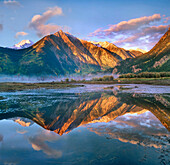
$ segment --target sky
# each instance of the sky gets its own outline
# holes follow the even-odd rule
[[[118,46],[128,49],[134,49],[138,48],[146,50],[150,50],[159,40],[163,34],[167,31],[170,23],[170,0],[0,0],[0,46],[5,47],[11,47],[22,40],[27,39],[36,42],[46,35],[52,34],[61,29],[62,30],[70,33],[78,38],[90,41],[107,41],[113,43]]]

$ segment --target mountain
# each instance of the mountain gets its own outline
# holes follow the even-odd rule
[[[90,42],[99,47],[100,47],[104,48],[108,50],[113,53],[116,53],[118,55],[124,60],[128,58],[134,58],[143,54],[144,53],[140,50],[127,50],[123,48],[120,48],[115,45],[112,43],[106,42],[108,41],[102,42],[96,42],[92,41]]]
[[[99,71],[114,67],[119,62],[127,58],[133,58],[138,55],[132,53],[128,53],[122,49],[122,53],[117,53],[113,50],[102,47],[98,47],[90,42],[83,40],[77,38],[60,30],[54,34],[46,36],[30,47],[25,49],[16,50],[7,48],[0,47],[0,74],[4,74],[17,75],[15,74],[24,75],[62,75],[74,73],[86,73]],[[116,47],[120,52],[121,48]],[[124,56],[123,51],[125,54]]]
[[[23,40],[17,44],[16,44],[11,48],[16,49],[22,49],[27,48],[33,45],[34,43],[30,40]]]
[[[170,27],[167,32],[163,35],[159,41],[150,51],[146,53],[141,56],[137,57],[133,59],[126,59],[126,60],[121,62],[115,67],[114,72],[121,73],[130,73],[135,72],[133,73],[140,72],[146,72],[144,71],[152,72],[156,72],[163,71],[161,72],[168,71],[169,73],[170,69]]]

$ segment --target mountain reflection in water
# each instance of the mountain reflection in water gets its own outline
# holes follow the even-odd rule
[[[49,96],[37,95],[28,95],[14,96],[3,101],[1,101],[0,108],[1,110],[0,119],[14,118],[19,117],[25,118],[35,122],[44,128],[55,132],[61,135],[66,132],[68,132],[77,127],[85,124],[97,122],[108,122],[113,120],[119,116],[124,115],[128,113],[141,113],[145,109],[149,110],[152,114],[156,116],[165,127],[170,131],[170,120],[169,116],[170,112],[167,110],[170,108],[170,104],[169,99],[170,99],[170,95],[166,94],[159,95],[155,94],[151,95],[145,94],[121,93],[115,94],[109,90],[104,92],[92,92],[77,94],[78,93],[66,94],[62,93]],[[25,123],[19,119],[14,120],[22,125],[28,125],[32,122]]]
[[[17,95],[5,95],[6,98],[0,102],[0,120],[5,119],[12,120],[21,125],[24,129],[17,130],[18,134],[23,135],[27,134],[27,128],[34,128],[34,122],[35,123],[44,128],[44,131],[34,133],[34,136],[27,137],[27,140],[35,151],[41,151],[50,157],[55,159],[63,157],[63,153],[61,149],[52,148],[47,144],[49,143],[57,141],[66,137],[66,135],[73,136],[76,131],[80,132],[86,128],[85,132],[89,131],[107,139],[114,139],[124,143],[128,143],[145,147],[153,147],[156,149],[163,149],[164,153],[160,160],[165,164],[169,161],[166,156],[169,155],[169,142],[170,120],[170,94],[141,94],[116,92],[111,90],[104,90],[96,92],[76,93],[52,93],[45,94],[37,91],[37,94],[30,93]],[[0,144],[3,142],[4,136],[0,133]],[[63,138],[55,135],[63,135]],[[84,139],[80,135],[80,139]],[[46,132],[45,130],[51,130]],[[73,132],[73,134],[69,133]],[[88,135],[82,134],[86,136]]]

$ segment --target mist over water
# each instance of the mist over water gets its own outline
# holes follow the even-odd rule
[[[102,73],[97,73],[99,74],[95,74],[79,75],[74,75],[76,74],[70,75],[65,75],[61,76],[63,75],[57,76],[52,75],[38,76],[28,76],[12,75],[14,76],[10,75],[0,75],[0,82],[21,82],[28,83],[45,82],[54,82],[52,81],[58,82],[63,81],[67,78],[69,78],[69,80],[73,79],[77,81],[80,80],[90,80],[95,77],[96,78],[102,77],[105,76],[113,76],[114,78],[118,78],[118,75],[109,73],[104,74]]]

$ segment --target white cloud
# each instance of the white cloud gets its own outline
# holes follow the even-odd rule
[[[8,6],[21,7],[21,5],[18,1],[14,0],[5,0],[3,3]]]
[[[161,18],[160,14],[155,14],[151,16],[146,17],[148,16],[146,16],[142,17],[133,19],[127,21],[123,21],[117,24],[111,25],[110,26],[108,29],[102,30],[102,28],[98,29],[94,32],[89,35],[91,36],[98,36],[102,37],[101,36],[105,37],[107,36],[111,36],[116,33],[123,33],[125,32],[137,30],[142,27],[148,25],[153,22],[156,21],[162,20],[161,19]]]
[[[170,21],[170,17],[164,17],[163,20],[164,18],[164,22],[162,23],[168,23]]]
[[[152,26],[144,28],[139,32],[137,33],[132,34],[128,37],[123,38],[125,39],[121,39],[119,40],[114,42],[114,44],[116,44],[120,46],[124,46],[125,44],[129,46],[127,47],[140,47],[142,45],[147,49],[153,47],[163,34],[167,31],[168,27],[168,25],[160,25],[158,26]]]
[[[21,31],[23,32],[17,32],[15,36],[15,38],[18,38],[20,36],[24,36],[28,35],[28,33]]]
[[[63,27],[58,25],[50,24],[45,24],[51,17],[59,15],[57,16],[59,16],[63,15],[62,8],[61,8],[57,6],[56,6],[52,8],[50,8],[45,12],[41,15],[37,15],[33,16],[33,17],[30,23],[29,24],[29,28],[30,28],[36,31],[38,36],[41,37],[57,31],[61,29],[63,29]]]
[[[102,28],[98,29],[89,35],[89,37],[93,37],[101,39],[111,39],[113,43],[121,47],[127,47],[125,48],[136,47],[134,46],[139,47],[142,49],[150,49],[160,38],[166,31],[168,29],[168,25],[160,25],[161,21],[161,15],[159,14],[155,14],[151,16],[146,16],[129,20],[127,21],[123,21],[117,24],[111,25],[110,24],[109,28],[104,29]],[[164,18],[166,16],[163,16],[163,17],[167,22],[169,18]]]

